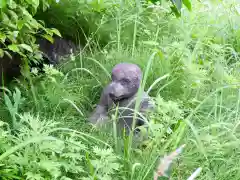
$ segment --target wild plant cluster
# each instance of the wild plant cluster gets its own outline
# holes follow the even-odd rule
[[[40,1],[35,7],[41,6],[49,2],[49,7],[45,12],[36,12],[36,19],[43,19],[46,24],[57,29],[61,32],[77,39],[81,42],[84,38],[85,44],[80,53],[57,67],[44,64],[43,73],[34,67],[28,75],[28,81],[19,79],[1,92],[0,121],[0,179],[27,179],[32,180],[51,179],[99,179],[103,180],[112,179],[157,179],[165,177],[169,179],[223,179],[239,179],[240,175],[239,167],[240,161],[239,149],[240,87],[240,65],[239,61],[240,41],[240,27],[238,22],[240,14],[240,5],[237,0],[223,1],[190,1],[182,1],[185,5],[180,11],[176,11],[168,1],[151,2],[125,1],[90,1],[86,3],[76,0],[61,0],[60,2]],[[94,128],[86,123],[86,119],[98,100],[103,86],[109,82],[111,69],[115,64],[124,61],[135,63],[139,65],[144,72],[143,88],[151,95],[156,105],[156,110],[148,115],[149,125],[152,133],[149,139],[137,147],[131,145],[127,136],[122,139],[115,136],[114,132],[108,132]],[[35,12],[31,9],[32,4],[26,7],[34,16]],[[20,5],[27,5],[21,1]]]

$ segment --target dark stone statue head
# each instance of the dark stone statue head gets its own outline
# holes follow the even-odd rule
[[[120,101],[123,99],[128,98],[136,94],[139,88],[142,77],[142,72],[140,68],[135,64],[127,63],[122,63],[115,65],[112,71],[112,81],[109,85],[109,94],[110,98],[114,101]]]

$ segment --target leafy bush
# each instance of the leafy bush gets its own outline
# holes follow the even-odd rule
[[[156,111],[153,113],[151,118],[150,118],[153,124],[152,127],[154,131],[157,131],[153,134],[156,136],[161,135],[167,134],[166,133],[170,134],[175,130],[173,129],[177,129],[176,125],[181,121],[184,119],[183,114],[184,114],[182,109],[179,106],[180,103],[175,102],[171,101],[166,102],[162,97],[158,96],[157,95],[156,102]]]
[[[20,54],[22,58],[28,61],[37,61],[41,59],[41,54],[36,43],[36,36],[40,36],[49,40],[49,41],[53,41],[52,36],[55,35],[61,36],[58,30],[51,28],[46,28],[43,21],[39,21],[34,18],[34,16],[39,8],[43,9],[45,11],[52,4],[56,1],[49,1],[45,0],[37,1],[33,0],[27,1],[3,0],[1,0],[0,7],[1,12],[0,15],[0,19],[1,23],[0,28],[0,57],[3,57],[5,54],[11,57],[12,52]]]
[[[184,152],[180,160],[173,164],[171,179],[187,179],[194,169],[200,166],[202,170],[199,179],[238,179],[240,175],[239,167],[240,161],[239,150],[239,119],[240,97],[239,89],[240,73],[238,33],[239,28],[237,8],[240,2],[230,0],[215,4],[210,1],[200,2],[192,0],[192,12],[182,9],[182,18],[177,18],[169,15],[168,2],[159,5],[145,4],[141,7],[137,7],[132,1],[114,8],[115,4],[110,2],[108,8],[98,12],[87,9],[85,13],[92,17],[96,17],[96,21],[89,20],[97,30],[92,37],[98,33],[99,37],[103,37],[106,33],[110,39],[105,47],[91,47],[91,51],[81,54],[63,66],[60,72],[50,66],[46,66],[46,73],[41,76],[34,76],[35,70],[31,74],[33,82],[30,88],[19,80],[20,92],[26,99],[20,106],[15,106],[12,96],[19,97],[17,92],[8,94],[11,102],[8,106],[8,111],[19,124],[16,137],[9,133],[8,126],[1,128],[1,152],[0,159],[3,178],[9,175],[24,177],[37,175],[51,179],[57,178],[88,179],[139,179],[153,179],[155,168],[158,164],[157,159],[166,152],[174,150],[182,144],[186,144]],[[150,116],[151,127],[154,131],[154,136],[147,141],[144,147],[130,147],[127,139],[119,139],[104,131],[94,129],[84,122],[94,103],[97,103],[103,86],[108,83],[110,70],[116,63],[126,61],[139,64],[145,73],[147,91],[154,97],[157,107],[156,111]],[[55,12],[55,24],[63,24],[62,28],[70,33],[69,29],[77,26],[71,26],[72,19],[68,19],[69,15],[79,23],[82,17],[75,14],[82,11],[82,7],[74,6],[74,2],[80,5],[82,1],[62,1],[47,12]],[[50,137],[54,139],[51,143],[44,141],[28,144],[8,155],[11,150],[26,142],[34,136],[41,137]],[[156,171],[156,177],[164,173],[165,167],[160,164]],[[89,38],[92,43],[99,44],[98,38]],[[161,162],[168,164],[169,160],[167,155]],[[60,122],[63,128],[56,126],[55,121]],[[1,117],[6,123],[10,117]],[[30,163],[22,163],[29,157]],[[18,162],[14,160],[20,156],[25,158],[20,158]],[[94,3],[107,1],[87,1]],[[180,152],[178,148],[172,155]],[[2,105],[1,112],[7,107]],[[48,172],[45,167],[53,171]],[[73,4],[67,7],[68,2]],[[57,20],[58,15],[62,22]],[[101,26],[97,28],[98,22]],[[50,159],[54,164],[49,163]],[[123,146],[118,142],[123,142]]]
[[[93,149],[89,148],[82,133],[65,128],[59,128],[56,123],[48,120],[44,120],[37,116],[33,117],[30,113],[25,113],[20,115],[19,119],[21,126],[18,130],[18,136],[12,136],[8,131],[3,128],[6,124],[1,122],[1,134],[0,138],[4,141],[1,141],[1,151],[0,160],[2,165],[0,170],[1,178],[6,179],[16,178],[37,179],[35,180],[44,179],[90,179],[91,176],[96,176],[101,179],[103,178],[110,179],[113,174],[115,174],[115,170],[119,170],[119,163],[116,155],[114,155],[111,149],[101,149],[97,147]],[[91,166],[98,169],[95,175],[90,173]],[[58,136],[53,135],[58,131],[62,132]],[[89,156],[86,154],[92,154]]]
[[[164,14],[171,14],[172,10],[178,18],[181,14],[182,8],[182,3],[191,11],[191,2],[188,0],[180,1],[182,0],[161,1],[163,0],[151,1],[128,1],[113,0],[115,1],[104,0],[100,1],[96,0],[85,1],[73,0],[61,0],[60,2],[51,6],[47,11],[43,12],[39,11],[36,17],[39,19],[44,20],[44,22],[50,26],[56,27],[63,34],[75,40],[81,44],[85,44],[87,47],[91,45],[96,45],[93,47],[102,47],[120,40],[129,44],[133,41],[132,36],[134,32],[134,22],[143,18],[149,18],[145,14],[149,11],[148,9],[154,8],[159,6],[159,3],[163,3],[165,8],[167,5],[168,11],[164,11],[158,12]],[[140,21],[137,25],[143,25]],[[69,32],[69,27],[72,29]]]
[[[101,145],[91,149],[93,141],[101,142],[93,137],[77,131],[66,128],[59,127],[59,123],[54,122],[50,120],[44,120],[38,115],[34,116],[29,113],[19,113],[17,108],[15,108],[14,114],[7,95],[5,95],[6,103],[9,112],[14,115],[13,120],[18,123],[17,130],[15,127],[14,131],[16,135],[14,136],[11,132],[7,123],[1,121],[0,126],[1,138],[0,161],[2,165],[0,170],[1,178],[6,179],[16,178],[37,179],[91,179],[90,177],[94,177],[110,179],[113,174],[120,169],[118,157],[113,152],[111,148],[105,149],[100,148]],[[17,88],[14,97],[15,104],[18,103],[19,99],[24,99]],[[92,138],[92,142],[89,144],[87,138]],[[92,168],[97,169],[95,173]],[[83,174],[79,177],[79,173]]]

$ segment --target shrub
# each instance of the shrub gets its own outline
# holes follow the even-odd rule
[[[55,132],[45,134],[65,142],[52,150],[53,154],[39,148],[39,142],[14,152],[15,157],[18,152],[22,154],[30,152],[29,157],[37,162],[53,159],[54,168],[50,165],[54,172],[58,172],[60,163],[62,172],[59,176],[75,179],[79,178],[93,179],[94,175],[98,179],[152,179],[158,157],[168,151],[172,151],[185,142],[186,147],[182,157],[174,164],[171,179],[186,179],[194,169],[201,166],[202,172],[199,179],[238,179],[240,175],[239,166],[240,162],[239,151],[239,110],[240,104],[239,81],[239,44],[237,39],[239,26],[237,22],[239,16],[235,10],[238,1],[232,0],[214,4],[210,1],[202,2],[193,1],[193,13],[182,9],[182,19],[169,16],[168,4],[157,5],[153,6],[147,5],[137,9],[134,3],[125,4],[119,8],[105,8],[104,16],[101,28],[111,37],[107,47],[93,48],[83,56],[77,57],[72,61],[65,64],[63,74],[47,67],[47,73],[40,77],[33,77],[32,92],[21,83],[21,92],[27,100],[20,106],[19,111],[12,111],[20,125],[20,130],[32,138],[33,130],[20,121],[29,118],[24,112],[30,112],[33,119],[39,118],[38,122],[34,120],[32,124],[46,123],[50,120],[60,122],[66,127],[71,127],[75,130],[68,134],[66,128],[62,128],[58,131],[54,131],[57,127],[45,128]],[[151,95],[155,97],[157,108],[151,117],[154,136],[147,142],[144,148],[130,148],[126,145],[128,139],[123,139],[124,146],[118,146],[118,141],[122,139],[114,139],[113,135],[99,130],[94,130],[85,123],[86,116],[91,108],[92,104],[97,103],[102,88],[108,81],[110,71],[115,63],[126,61],[139,64],[144,71],[148,70],[146,87],[151,86]],[[12,174],[27,178],[23,174],[19,175],[19,168],[23,173],[29,172],[52,178],[54,174],[39,168],[39,164],[33,167],[39,171],[35,172],[23,163],[21,167],[8,155],[1,161],[4,172],[12,170]],[[83,157],[81,163],[72,157],[73,164],[78,167],[67,170],[63,161],[69,163],[68,159],[59,155],[54,151],[73,153],[71,144],[66,140],[70,137],[74,137],[77,144],[81,143],[84,152],[76,150],[73,156]],[[3,153],[19,144],[6,128],[1,139]],[[71,11],[71,6],[61,6],[57,3],[55,7],[61,7],[58,13],[69,11],[73,14],[77,12],[78,6]],[[156,174],[164,174],[160,164]],[[84,170],[76,175],[71,171],[77,171],[78,168]],[[35,149],[41,160],[34,156]],[[69,31],[69,27],[65,26],[65,31]],[[87,10],[91,17],[91,10]],[[103,16],[99,16],[98,23]],[[67,11],[60,10],[66,7]],[[10,118],[1,118],[5,121]],[[25,133],[22,128],[27,129]],[[21,135],[26,141],[26,137]],[[64,151],[60,148],[64,146]],[[3,177],[7,177],[6,172]]]
[[[61,36],[58,30],[53,28],[46,28],[43,21],[39,21],[34,18],[34,16],[39,9],[43,9],[45,11],[50,5],[55,3],[55,1],[42,0],[38,1],[33,0],[27,1],[2,0],[0,6],[1,13],[0,14],[0,19],[1,23],[0,28],[0,55],[1,59],[4,55],[6,55],[11,57],[11,53],[15,53],[20,54],[22,58],[26,60],[26,62],[31,61],[37,61],[41,59],[41,54],[36,43],[36,36],[40,36],[49,40],[49,41],[53,41],[52,36],[55,35]]]
[[[0,130],[1,134],[0,138],[1,140],[1,153],[0,157],[1,167],[0,173],[2,179],[20,178],[36,180],[45,179],[91,179],[90,177],[96,176],[101,179],[111,179],[111,176],[120,168],[117,156],[112,152],[111,148],[103,149],[96,147],[93,149],[89,148],[86,140],[84,134],[70,129],[58,127],[58,123],[48,120],[44,120],[37,116],[33,116],[29,113],[19,114],[19,122],[21,125],[16,136],[12,136],[9,131],[4,129],[5,123],[1,122]],[[97,169],[96,174],[91,171],[92,167]]]

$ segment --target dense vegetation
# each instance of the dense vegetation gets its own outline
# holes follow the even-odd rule
[[[197,167],[203,168],[197,179],[239,179],[240,175],[239,131],[240,113],[240,26],[238,22],[240,15],[240,3],[236,0],[220,1],[216,0],[200,2],[193,0],[191,7],[187,0],[179,18],[175,8],[170,8],[171,3],[163,1],[155,4],[133,1],[97,1],[62,0],[58,2],[43,0],[39,1],[31,0],[26,1],[0,0],[1,20],[0,39],[2,44],[8,38],[8,46],[0,49],[0,56],[9,51],[20,53],[26,59],[39,59],[33,37],[38,33],[51,41],[52,34],[63,35],[83,44],[81,53],[73,57],[68,61],[56,68],[46,65],[43,69],[45,73],[39,73],[37,69],[33,69],[27,77],[29,81],[20,78],[1,94],[0,118],[0,179],[29,179],[33,180],[50,179],[59,179],[63,180],[74,179],[152,179],[158,163],[158,158],[182,145],[186,144],[179,160],[173,163],[171,179],[187,179]],[[108,132],[102,132],[86,124],[86,118],[98,101],[102,87],[107,84],[110,77],[109,72],[117,62],[133,62],[141,66],[144,72],[144,87],[154,99],[157,106],[156,110],[149,119],[154,134],[153,138],[146,142],[144,147],[137,148],[128,146],[127,140],[122,141]],[[21,35],[15,40],[16,33]],[[28,52],[28,57],[24,56]],[[173,9],[175,14],[171,13]]]

